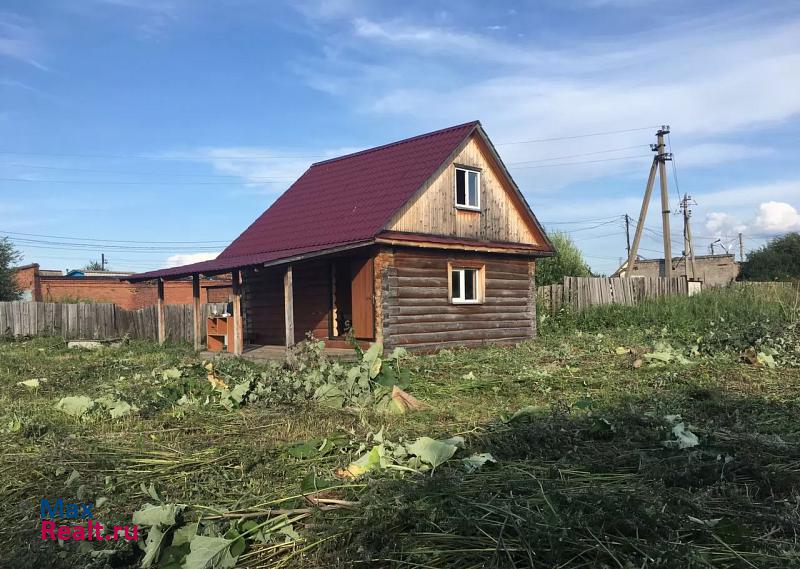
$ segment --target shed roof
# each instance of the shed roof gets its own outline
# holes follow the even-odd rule
[[[340,157],[311,164],[305,173],[215,259],[172,268],[133,275],[130,280],[176,277],[194,273],[214,273],[241,267],[278,261],[320,251],[369,244],[393,216],[481,124],[473,121]]]

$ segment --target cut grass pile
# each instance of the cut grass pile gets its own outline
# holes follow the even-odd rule
[[[200,519],[203,536],[234,541],[240,567],[789,567],[800,564],[800,386],[792,313],[778,304],[770,331],[748,344],[771,359],[742,359],[739,332],[762,315],[761,308],[732,317],[723,310],[698,316],[695,329],[681,318],[666,327],[628,319],[614,325],[550,328],[538,341],[512,348],[491,347],[411,357],[403,365],[412,372],[409,392],[429,406],[409,414],[383,414],[372,409],[328,409],[312,402],[281,405],[259,401],[228,410],[210,394],[205,370],[190,349],[133,342],[116,349],[76,352],[54,338],[0,342],[0,560],[9,567],[138,567],[143,561],[143,550],[126,542],[60,545],[39,540],[39,500],[44,497],[95,502],[95,516],[105,524],[128,524],[145,504],[180,504],[181,525],[164,528],[165,545],[183,528]],[[378,466],[355,480],[335,475],[383,440],[390,449],[426,436],[441,439],[458,435],[465,438],[465,447],[437,468],[420,473]],[[64,396],[107,397],[139,408],[114,419],[102,405],[79,419],[54,408]],[[233,384],[241,377],[275,370],[232,360],[215,366],[219,377]],[[698,350],[707,316],[730,333],[729,340]],[[461,458],[488,452],[494,460],[468,470]],[[190,404],[175,403],[187,391],[193,394]],[[651,356],[658,341],[671,346]],[[162,556],[161,567],[179,567]],[[38,386],[17,383],[38,378]]]

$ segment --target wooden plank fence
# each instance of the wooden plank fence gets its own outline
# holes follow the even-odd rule
[[[537,297],[539,306],[550,313],[554,313],[566,306],[578,313],[589,306],[617,303],[631,305],[637,304],[647,299],[670,295],[688,295],[688,282],[683,276],[670,279],[657,277],[653,278],[640,277],[628,278],[590,277],[565,277],[562,284],[550,285],[537,287]]]
[[[112,303],[60,303],[15,301],[11,302],[0,302],[0,336],[33,336],[37,335],[58,336],[68,340],[77,339],[111,340],[124,337],[157,340],[157,314],[155,305],[136,310],[125,310]],[[193,341],[192,314],[193,305],[165,305],[165,315],[167,342]],[[201,305],[201,313],[206,317],[211,314],[214,307],[219,314],[228,309],[228,303],[210,303]],[[201,328],[205,336],[205,321]]]

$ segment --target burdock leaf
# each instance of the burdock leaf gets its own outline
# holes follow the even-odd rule
[[[210,569],[214,567],[215,563],[219,562],[227,551],[233,540],[226,539],[221,537],[210,537],[197,535],[191,542],[189,554],[184,561],[183,569]]]
[[[161,525],[168,526],[173,526],[176,522],[176,515],[183,510],[183,505],[170,504],[158,505],[146,504],[139,510],[134,512],[132,516],[132,522],[137,525],[152,526],[157,526]]]
[[[483,467],[488,462],[495,463],[496,461],[490,453],[481,453],[475,454],[461,460],[467,472],[473,472]]]
[[[86,396],[69,396],[61,399],[56,405],[56,409],[75,417],[81,417],[92,409],[95,404],[93,400]]]
[[[150,568],[157,559],[163,543],[165,535],[157,526],[154,526],[149,529],[145,545],[145,554],[140,566],[144,569]]]
[[[326,383],[319,387],[314,394],[314,398],[319,401],[322,405],[334,408],[339,409],[343,406],[345,398],[344,393],[334,383]]]
[[[424,462],[435,468],[450,459],[455,453],[458,447],[454,444],[448,442],[436,440],[429,437],[421,437],[406,447],[409,453],[417,456]]]

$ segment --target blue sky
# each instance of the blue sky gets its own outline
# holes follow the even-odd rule
[[[716,238],[729,247],[741,230],[747,250],[782,232],[800,229],[800,171],[795,154],[800,124],[800,6],[795,2],[700,2],[677,0],[666,5],[642,0],[545,0],[538,2],[293,2],[153,0],[4,1],[0,10],[0,232],[14,238],[27,261],[58,269],[77,267],[105,252],[113,269],[144,270],[213,255],[250,223],[313,161],[479,118],[540,219],[548,228],[570,231],[596,271],[610,273],[626,253],[622,214],[638,215],[657,125],[669,124],[676,169],[669,176],[671,206],[677,210],[678,193],[689,192],[697,202],[692,219],[699,254]],[[659,205],[654,198],[640,253],[657,258],[661,247]],[[671,216],[675,254],[681,251],[681,217]]]

